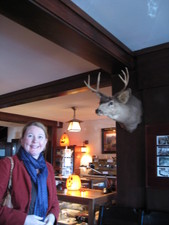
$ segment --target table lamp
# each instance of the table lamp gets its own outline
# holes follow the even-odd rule
[[[73,174],[69,176],[66,181],[66,188],[69,190],[76,191],[74,190],[79,190],[81,187],[81,181],[79,176],[74,174]]]

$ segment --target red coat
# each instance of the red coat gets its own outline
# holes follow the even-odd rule
[[[21,162],[16,154],[14,157],[13,155],[14,162],[14,166],[12,180],[12,201],[14,208],[10,209],[6,207],[1,207],[0,205],[0,225],[23,225],[25,221],[28,211],[31,199],[31,179],[22,161]],[[54,175],[54,173],[52,165],[47,162],[48,174],[47,180],[48,196],[48,210],[47,214],[52,213],[54,214],[56,218],[58,218],[59,210],[59,205],[57,197],[55,180]],[[9,158],[5,158],[0,160],[0,202],[2,202],[3,197],[6,191],[9,179],[10,171],[11,164]]]

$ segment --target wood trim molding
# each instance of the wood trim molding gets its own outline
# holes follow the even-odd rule
[[[114,57],[114,58],[120,62],[125,64],[129,64],[129,62],[132,58],[132,51],[130,51],[127,47],[111,34],[100,25],[88,15],[85,13],[71,1],[67,1],[63,0],[59,1],[53,0],[48,1],[44,0],[31,0],[32,4],[36,2],[36,4],[38,7],[40,6],[57,17],[67,25],[71,27],[71,29],[75,31],[79,36],[83,36],[89,41],[91,40],[94,44],[99,46],[100,50],[102,50],[103,49],[105,53],[109,54]]]
[[[30,121],[37,121],[41,122],[46,126],[51,127],[62,128],[63,124],[62,122],[53,121],[51,120],[47,120],[39,118],[33,117],[24,116],[16,114],[12,114],[8,113],[0,112],[0,121],[10,122],[15,123],[24,124]]]

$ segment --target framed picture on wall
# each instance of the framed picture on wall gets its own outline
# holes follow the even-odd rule
[[[146,128],[146,174],[147,186],[150,187],[167,188],[169,185],[169,124],[157,124],[155,125],[147,125]]]
[[[115,153],[116,151],[116,128],[114,127],[110,128],[107,128],[101,129],[102,137],[102,154],[108,154]]]

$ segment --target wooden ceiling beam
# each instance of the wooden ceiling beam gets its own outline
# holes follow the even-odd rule
[[[88,75],[90,74],[91,80],[91,85],[96,85],[98,72],[101,71],[102,75],[100,87],[104,87],[111,86],[111,76],[107,73],[101,70],[94,70],[96,71],[92,71],[69,77],[39,85],[33,87],[27,88],[9,93],[1,95],[0,96],[0,108],[4,108],[17,105],[28,103],[41,100],[62,96],[74,93],[86,91],[88,89],[85,85],[83,81],[88,79]]]
[[[112,35],[103,28],[70,1],[60,0],[29,0],[25,1],[21,0],[0,0],[0,12],[4,15],[44,37],[68,50],[89,61],[109,73],[114,73],[118,71],[123,67],[126,66],[130,68],[134,68],[134,57],[132,52]]]

